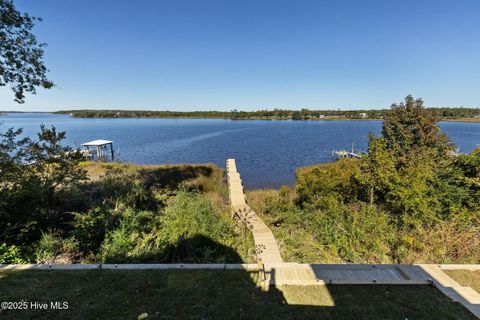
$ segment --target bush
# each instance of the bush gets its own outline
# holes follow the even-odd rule
[[[25,263],[25,260],[22,259],[22,254],[21,256],[20,248],[14,245],[9,246],[5,243],[1,243],[3,244],[0,244],[0,264],[18,264]]]
[[[136,211],[132,208],[127,208],[122,214],[118,227],[109,232],[101,248],[101,258],[103,262],[122,262],[147,261],[155,255],[151,248],[145,245],[145,241],[149,241],[152,237],[157,238],[157,224],[160,216],[148,211]]]
[[[395,247],[395,262],[408,263],[451,263],[456,264],[460,263],[473,264],[480,262],[480,212],[472,214],[458,215],[448,220],[440,222],[434,226],[429,228],[421,228],[414,230],[400,230],[398,237],[400,239]]]
[[[74,238],[78,241],[80,250],[85,253],[97,253],[100,249],[101,245],[105,239],[107,232],[114,229],[118,224],[121,213],[108,208],[105,206],[100,206],[92,209],[85,213],[74,213],[73,229],[72,234]]]
[[[297,202],[301,207],[309,208],[324,209],[349,201],[354,202],[357,198],[357,190],[358,186],[355,182],[355,178],[359,171],[359,161],[356,159],[342,159],[336,162],[317,165],[298,169],[296,174],[297,180],[296,186]]]
[[[35,247],[35,255],[37,263],[47,263],[51,261],[61,252],[62,244],[61,239],[52,234],[48,233],[43,233],[40,239]]]
[[[79,247],[77,239],[71,238],[63,239],[55,234],[49,233],[43,233],[41,238],[35,246],[35,251],[34,253],[37,263],[70,263],[75,261],[78,254]]]

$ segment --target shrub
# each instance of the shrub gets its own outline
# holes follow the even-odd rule
[[[297,202],[301,207],[310,208],[327,209],[332,206],[349,201],[355,201],[357,197],[357,185],[354,180],[359,170],[359,161],[356,159],[342,159],[336,162],[317,165],[298,169],[296,174],[297,178],[296,188],[297,198]]]
[[[10,246],[5,243],[1,243],[3,244],[0,244],[0,264],[18,264],[25,263],[25,260],[22,259],[22,254],[21,256],[20,248],[14,245],[10,245]]]
[[[52,261],[61,251],[62,247],[62,243],[61,239],[54,235],[50,233],[43,233],[40,239],[35,247],[35,255],[37,263],[46,263]]]
[[[105,262],[122,262],[141,261],[139,259],[148,259],[154,252],[145,247],[143,241],[152,237],[156,237],[156,222],[160,216],[148,211],[136,211],[131,208],[127,208],[123,213],[117,228],[109,232],[101,248],[101,259]]]
[[[398,236],[400,240],[395,247],[395,262],[408,263],[466,263],[474,264],[480,262],[480,212],[475,213],[463,214],[455,216],[448,220],[442,221],[435,225],[429,228],[420,228],[413,230],[401,230]]]
[[[75,262],[78,258],[79,245],[78,241],[74,238],[67,238],[63,239],[59,236],[52,233],[43,233],[41,238],[35,246],[35,251],[34,253],[37,263],[70,263]]]
[[[99,251],[102,244],[108,231],[114,229],[117,225],[120,218],[121,212],[117,212],[104,206],[100,206],[92,209],[85,213],[74,213],[73,229],[72,234],[77,241],[78,241],[80,250],[85,253],[90,252],[95,253]]]

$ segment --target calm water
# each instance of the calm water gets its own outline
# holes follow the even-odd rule
[[[7,127],[22,127],[26,135],[35,136],[40,124],[54,125],[60,130],[67,132],[67,145],[76,146],[88,141],[98,139],[113,140],[117,157],[124,161],[143,164],[182,163],[213,163],[224,168],[226,158],[235,158],[246,188],[278,187],[285,184],[293,184],[295,179],[295,168],[320,162],[327,162],[332,160],[331,154],[333,149],[350,149],[353,142],[357,150],[366,151],[368,132],[379,134],[382,121],[241,121],[209,119],[77,119],[62,115],[42,114],[9,114],[0,117],[4,125],[2,131]],[[464,123],[444,122],[439,125],[460,148],[460,152],[471,152],[480,141],[480,123]]]

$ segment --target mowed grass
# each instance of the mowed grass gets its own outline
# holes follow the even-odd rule
[[[67,301],[69,306],[68,310],[50,310],[46,311],[32,310],[0,310],[0,318],[5,319],[136,319],[141,313],[147,313],[149,319],[355,319],[476,319],[460,305],[451,301],[433,287],[425,286],[352,285],[332,286],[285,286],[278,289],[271,287],[267,292],[256,286],[256,274],[238,270],[85,270],[77,271],[39,270],[27,271],[0,271],[0,301],[21,301],[34,302]]]
[[[444,272],[453,279],[457,282],[463,286],[471,287],[479,293],[480,293],[480,270],[473,271],[469,270],[441,270]]]

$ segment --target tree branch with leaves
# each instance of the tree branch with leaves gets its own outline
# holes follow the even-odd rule
[[[0,0],[0,86],[5,86],[9,85],[14,93],[15,101],[19,103],[25,103],[25,93],[30,93],[35,94],[38,87],[49,89],[55,84],[47,78],[47,69],[43,60],[45,43],[39,43],[32,31],[36,21],[41,21],[40,18],[30,16],[26,13],[22,13],[17,10],[11,0]]]

